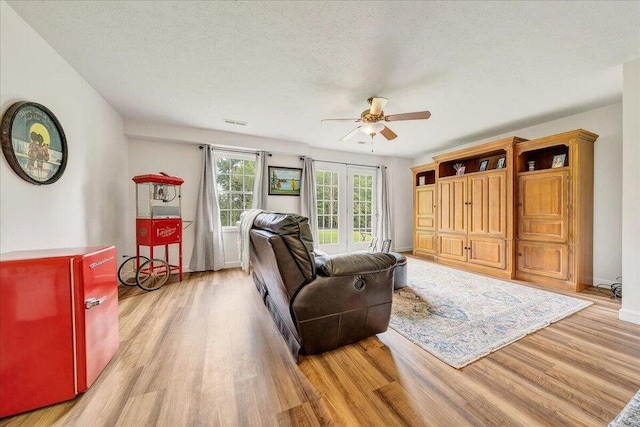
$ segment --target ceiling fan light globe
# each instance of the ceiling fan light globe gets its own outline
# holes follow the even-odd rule
[[[378,133],[384,129],[385,125],[382,123],[367,123],[360,128],[362,132],[369,135]]]

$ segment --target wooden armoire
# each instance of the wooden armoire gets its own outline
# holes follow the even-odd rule
[[[486,274],[507,278],[512,278],[513,252],[513,145],[524,140],[516,137],[510,137],[493,142],[449,153],[434,157],[437,174],[437,232],[438,262]],[[459,173],[460,167],[464,167],[464,173]]]
[[[436,218],[436,187],[435,183],[436,179],[435,164],[430,164],[412,168],[414,187],[414,226],[413,255],[420,256],[431,259],[435,259],[437,250],[436,241],[436,231],[437,227]]]
[[[412,168],[414,180],[414,255],[432,259],[440,263],[502,278],[523,280],[573,290],[580,290],[592,284],[593,186],[593,144],[598,136],[582,129],[528,141],[516,136],[436,156],[435,163]]]
[[[515,148],[516,190],[516,213],[517,233],[515,278],[572,290],[581,290],[593,283],[593,168],[594,143],[598,135],[582,130],[576,130],[517,144]],[[533,170],[529,170],[530,161],[532,165]]]

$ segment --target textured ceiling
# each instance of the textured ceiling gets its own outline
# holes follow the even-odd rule
[[[380,134],[374,140],[375,153],[408,157],[575,113],[620,100],[622,83],[620,64],[640,56],[640,2],[375,2],[90,2],[62,1],[28,2],[8,1],[84,78],[126,118],[244,133],[307,143],[316,147],[369,152],[372,146],[357,144],[368,139],[363,133],[344,144],[337,140],[356,126],[351,123],[320,123],[321,118],[356,117],[367,108],[366,97],[387,96],[386,114],[431,110],[431,120],[389,124],[400,137],[388,143]],[[245,128],[224,124],[223,119],[247,121]]]

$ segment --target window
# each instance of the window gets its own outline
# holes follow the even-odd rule
[[[353,174],[353,239],[354,242],[371,242],[373,232],[372,225],[372,215],[373,207],[372,203],[373,183],[373,175]]]
[[[317,170],[316,177],[318,229],[318,244],[322,245],[329,244],[339,244],[339,220],[338,215],[339,201],[339,173],[335,171],[327,171]]]
[[[218,198],[219,199],[221,223],[223,227],[228,226],[236,226],[236,222],[240,220],[240,216],[242,212],[251,208],[252,204],[255,170],[255,156],[235,153],[216,152],[215,157]]]

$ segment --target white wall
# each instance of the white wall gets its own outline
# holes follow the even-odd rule
[[[621,217],[622,191],[622,104],[618,103],[564,118],[495,136],[490,138],[458,146],[451,150],[496,140],[508,136],[517,136],[528,139],[534,139],[580,128],[596,133],[600,137],[595,141],[594,171],[594,283],[612,284],[621,273],[621,256],[622,221]],[[448,150],[424,154],[413,163],[419,165],[431,162],[433,156]]]
[[[182,195],[182,216],[184,221],[194,221],[202,160],[202,153],[197,145],[158,141],[150,141],[142,139],[131,139],[128,145],[129,167],[127,171],[127,179],[129,207],[126,215],[127,231],[126,247],[129,254],[135,254],[135,221],[136,215],[135,184],[131,178],[136,175],[151,174],[162,172],[184,179],[184,183],[181,187]],[[188,266],[193,246],[194,226],[192,225],[183,231],[183,265]],[[177,245],[171,245],[170,257],[169,261],[173,264],[177,263]],[[162,250],[157,256],[163,257]],[[146,248],[142,253],[146,255]]]
[[[201,153],[196,144],[213,144],[217,146],[263,150],[273,154],[267,158],[267,165],[302,168],[301,156],[310,156],[317,160],[332,161],[372,165],[384,165],[388,167],[392,205],[392,238],[395,250],[410,250],[412,245],[412,204],[411,171],[412,160],[313,148],[305,144],[226,132],[132,121],[125,121],[125,134],[130,138],[129,151],[129,195],[130,207],[127,216],[128,229],[132,232],[127,234],[127,251],[135,251],[135,236],[133,232],[135,221],[134,189],[130,176],[161,171],[186,179],[183,188],[183,219],[192,220],[194,216],[201,168]],[[300,198],[293,196],[268,196],[266,210],[300,213]],[[223,235],[225,242],[225,263],[227,267],[237,266],[239,257],[237,250],[235,230],[225,229]],[[184,231],[183,250],[184,264],[188,265],[192,251],[194,226]],[[176,254],[170,252],[170,258],[175,259]]]
[[[412,250],[413,240],[413,187],[412,183],[413,177],[411,170],[410,170],[413,165],[413,160],[409,159],[394,157],[391,164],[390,184],[392,205],[392,224],[393,232],[392,236],[395,243],[394,250],[400,252]]]
[[[623,174],[622,189],[623,193],[622,208],[622,228],[624,232],[622,239],[622,261],[623,293],[622,308],[619,314],[620,319],[635,323],[640,324],[640,58],[623,65]]]
[[[0,252],[19,250],[56,248],[115,244],[121,253],[124,246],[125,215],[128,210],[127,189],[128,162],[127,141],[123,133],[123,120],[93,88],[3,0],[0,4],[0,106],[3,114],[12,103],[20,101],[33,101],[47,106],[57,117],[65,131],[68,147],[68,164],[62,178],[50,185],[37,186],[20,179],[9,166],[4,157],[0,161]]]

